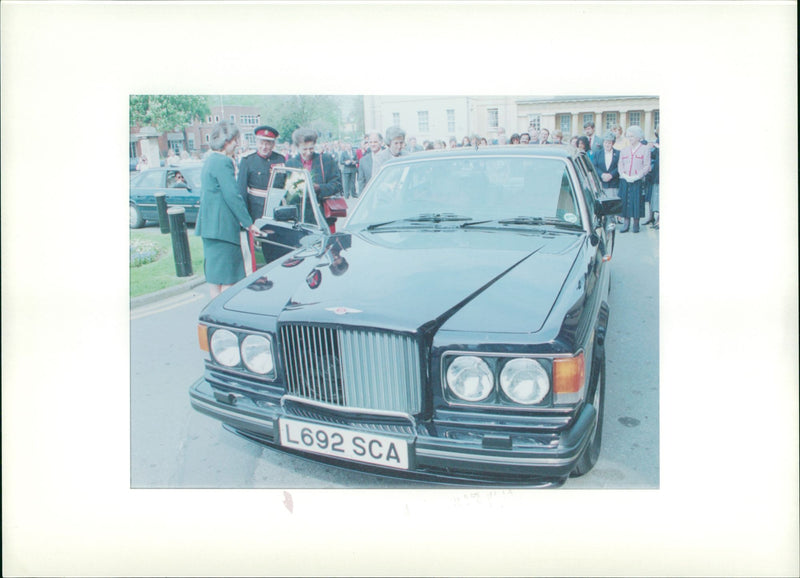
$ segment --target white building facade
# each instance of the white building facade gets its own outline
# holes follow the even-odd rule
[[[561,130],[566,141],[572,136],[584,134],[583,125],[592,120],[601,134],[617,123],[626,128],[632,125],[641,126],[648,140],[654,139],[654,132],[660,121],[659,97],[655,96],[559,96],[541,97],[519,96],[391,96],[364,96],[365,124],[367,130],[374,129],[384,132],[389,126],[396,125],[404,129],[409,137],[414,136],[419,141],[439,139],[447,141],[454,136],[460,144],[463,137],[477,135],[492,140],[496,138],[500,129],[505,130],[506,139],[514,133],[525,132],[532,125],[538,129]]]

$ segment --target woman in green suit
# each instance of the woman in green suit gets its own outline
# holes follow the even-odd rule
[[[204,268],[206,280],[210,285],[210,293],[212,298],[246,276],[240,244],[240,228],[248,229],[256,235],[261,235],[260,231],[253,223],[244,200],[239,193],[235,175],[234,154],[240,133],[237,126],[222,120],[212,129],[210,146],[212,150],[205,161],[201,175],[202,188],[199,212],[195,228],[195,234],[202,237],[205,263]]]

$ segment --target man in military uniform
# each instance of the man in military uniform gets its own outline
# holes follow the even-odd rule
[[[274,150],[276,139],[279,135],[278,130],[266,125],[261,125],[254,130],[257,146],[256,153],[248,155],[241,160],[237,180],[240,193],[247,205],[249,214],[254,221],[263,216],[264,208],[268,191],[271,167],[285,164],[285,158]],[[254,258],[247,233],[243,231],[241,242],[246,274],[251,274],[254,268]]]
[[[275,142],[279,134],[277,130],[267,125],[263,125],[256,128],[254,132],[257,144],[256,154],[251,154],[243,158],[239,167],[238,182],[240,193],[245,200],[251,217],[255,220],[262,217],[267,194],[271,167],[275,165],[282,165],[286,162],[282,154],[274,152]]]

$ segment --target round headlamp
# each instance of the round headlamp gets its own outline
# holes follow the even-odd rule
[[[242,341],[241,346],[241,354],[243,362],[248,369],[256,373],[263,374],[267,374],[273,372],[274,364],[271,345],[269,340],[264,336],[251,334],[246,336]]]
[[[484,400],[489,397],[494,387],[494,377],[486,362],[476,356],[459,356],[451,363],[446,374],[447,385],[454,394],[460,399],[471,402],[476,402]]]
[[[217,329],[212,335],[210,341],[210,346],[211,352],[215,360],[222,365],[229,367],[236,366],[240,361],[240,356],[239,345],[237,337],[233,332],[225,329]]]
[[[503,391],[508,398],[517,403],[527,405],[539,403],[545,398],[550,388],[549,378],[546,371],[537,360],[526,358],[517,358],[508,362],[503,369],[500,376],[500,384]]]

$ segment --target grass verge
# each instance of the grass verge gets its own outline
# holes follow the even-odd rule
[[[137,297],[186,282],[186,277],[177,277],[172,249],[172,243],[170,234],[162,234],[157,226],[130,231],[131,241],[138,240],[145,242],[151,242],[160,249],[160,257],[152,263],[130,268],[130,298]],[[203,275],[203,256],[202,239],[194,235],[194,231],[190,228],[188,235],[193,270],[194,274]]]

